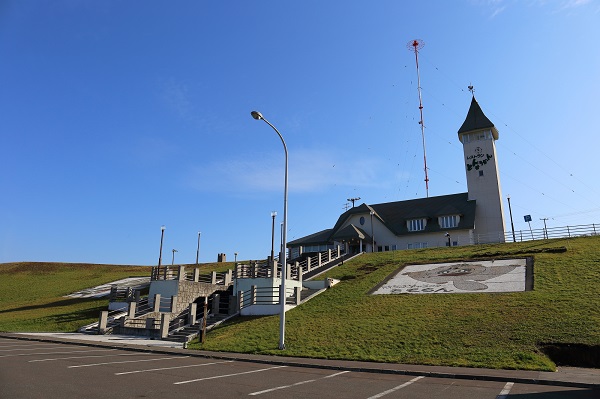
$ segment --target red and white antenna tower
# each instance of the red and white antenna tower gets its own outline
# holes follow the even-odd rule
[[[410,51],[414,51],[415,54],[418,84],[419,108],[420,112],[420,121],[422,137],[423,151],[424,167],[425,179],[426,193],[426,197],[430,196],[429,195],[428,188],[428,171],[426,157],[425,130],[424,122],[423,117],[423,110],[421,90],[420,80],[420,76],[418,58],[418,53],[421,48],[423,48],[425,43],[421,39],[416,39],[408,42],[407,47]]]

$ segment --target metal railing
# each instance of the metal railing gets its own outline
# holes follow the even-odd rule
[[[600,224],[590,224],[586,225],[563,226],[538,229],[515,230],[514,235],[512,231],[507,231],[503,233],[495,235],[477,235],[475,244],[480,244],[500,242],[518,242],[556,238],[568,238],[586,236],[594,236],[600,234]]]
[[[280,292],[279,287],[259,287],[255,286],[249,290],[238,293],[239,309],[240,310],[253,305],[276,305],[280,304],[280,297],[279,299]],[[292,287],[286,287],[286,304],[296,304],[296,290]]]

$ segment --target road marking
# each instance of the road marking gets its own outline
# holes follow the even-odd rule
[[[145,359],[137,360],[123,361],[107,362],[91,364],[78,365],[68,366],[68,368],[75,368],[90,367],[104,365],[129,363],[146,362],[164,360],[170,360],[175,359],[186,358],[190,356],[182,356],[180,357],[167,357],[163,358]]]
[[[80,356],[76,356],[57,358],[39,359],[33,360],[29,360],[30,363],[37,362],[53,361],[64,360],[73,359],[94,358],[111,357],[120,356],[140,356],[140,353],[128,353],[126,354],[114,354],[100,355]]]
[[[201,364],[189,365],[179,366],[160,368],[141,370],[131,371],[125,372],[115,373],[115,375],[123,375],[139,373],[157,371],[176,369],[205,366],[226,363],[230,363],[234,361],[230,360],[228,361],[214,362]]]
[[[337,373],[327,376],[315,379],[298,382],[290,385],[281,386],[260,391],[251,393],[248,395],[253,396],[259,395],[261,394],[275,391],[301,385],[312,382],[314,382],[320,379],[325,379],[334,377],[343,374],[351,372],[349,371],[345,371]]]
[[[407,382],[398,386],[370,397],[367,399],[377,399],[394,392],[405,387],[410,385],[415,382],[425,377],[422,376],[418,376]]]
[[[53,349],[57,347],[61,347],[63,345],[55,345],[55,346],[31,348],[31,347],[24,348],[8,349],[0,349],[0,352],[19,351],[33,351],[41,349]]]
[[[506,399],[508,396],[514,384],[513,382],[507,382],[504,387],[503,389],[497,397],[496,399]]]
[[[0,358],[8,357],[27,356],[48,355],[64,354],[79,353],[100,352],[112,351],[116,349],[100,349],[98,350],[82,350],[78,351],[56,352],[36,353],[18,354],[0,355]]]
[[[223,378],[247,374],[256,373],[273,369],[288,367],[286,366],[273,366],[275,367],[270,367],[268,368],[249,371],[231,374],[216,376],[203,378],[191,380],[177,382],[173,383],[176,385],[185,384],[189,383],[202,381],[207,380]]]

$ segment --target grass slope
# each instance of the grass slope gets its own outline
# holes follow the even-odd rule
[[[85,325],[97,320],[100,312],[107,309],[108,299],[78,299],[65,297],[65,295],[84,289],[93,287],[128,277],[149,276],[151,268],[146,266],[130,266],[63,263],[20,262],[0,264],[0,331],[9,332],[72,332]],[[233,263],[211,263],[201,265],[201,274],[215,270],[220,271],[233,267]],[[185,265],[191,267],[196,265]]]
[[[541,370],[554,370],[556,365],[539,350],[540,343],[573,343],[600,346],[600,250],[600,237],[578,238],[491,245],[399,251],[363,255],[329,272],[326,276],[342,280],[339,284],[308,302],[286,313],[286,352],[278,350],[279,316],[239,318],[234,322],[210,332],[204,344],[191,344],[193,348],[210,350],[358,360],[478,367]],[[368,295],[369,291],[400,267],[410,264],[529,256],[534,256],[534,291],[515,293],[423,295]],[[565,252],[553,252],[558,248],[565,248]]]

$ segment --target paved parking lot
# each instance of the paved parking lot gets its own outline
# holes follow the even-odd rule
[[[429,398],[493,398],[532,398],[539,399],[572,398],[576,399],[599,398],[600,391],[582,388],[512,383],[503,381],[481,381],[392,374],[291,366],[243,361],[204,358],[177,353],[161,353],[60,343],[31,341],[0,338],[0,398],[62,398],[163,398],[188,397],[205,398],[220,397],[235,398],[248,397],[271,398]]]

